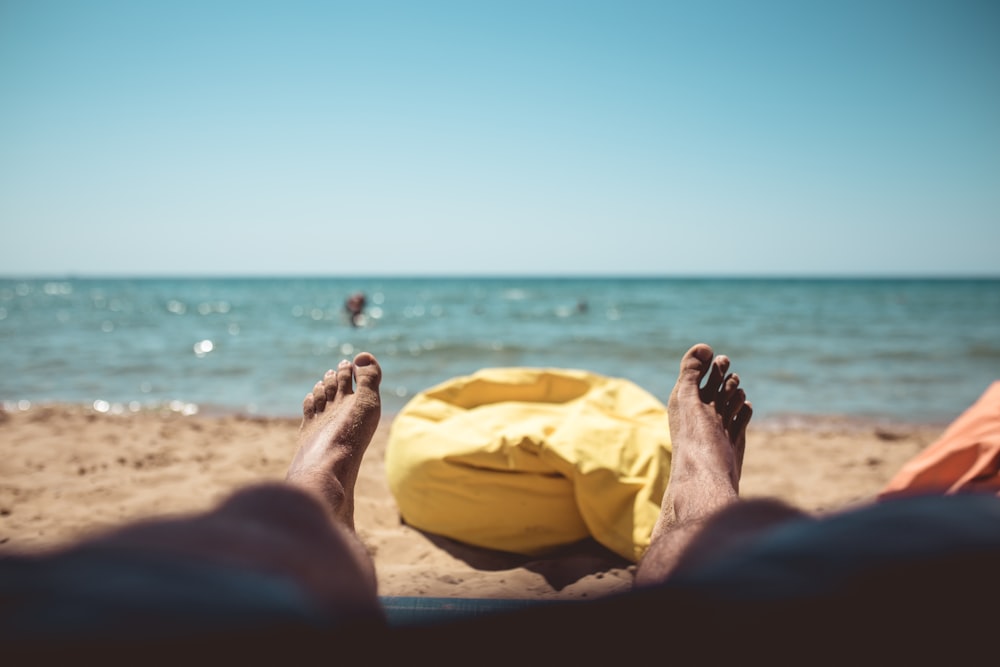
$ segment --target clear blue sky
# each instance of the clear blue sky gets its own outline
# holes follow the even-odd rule
[[[1000,3],[994,1],[846,0],[635,2],[620,0],[370,1],[0,0],[0,275],[243,274],[493,274],[1000,275]]]

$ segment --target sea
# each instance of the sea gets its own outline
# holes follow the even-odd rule
[[[978,398],[989,384],[1000,379],[1000,279],[911,279],[599,277],[390,277],[62,278],[0,279],[0,400],[7,411],[48,404],[75,404],[112,414],[164,409],[189,414],[241,414],[275,417],[300,416],[302,398],[327,369],[363,350],[375,354],[383,367],[383,413],[394,415],[417,393],[448,380],[489,367],[572,368],[629,380],[666,402],[683,353],[694,343],[705,342],[729,356],[753,405],[755,422],[800,424],[829,421],[947,424]],[[367,301],[360,321],[352,323],[343,306],[349,294],[363,292]]]

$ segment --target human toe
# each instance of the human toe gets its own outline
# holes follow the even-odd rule
[[[702,389],[702,397],[705,402],[710,402],[716,400],[722,388],[730,364],[728,356],[722,355],[718,355],[712,362],[705,384]]]
[[[350,361],[346,360],[340,361],[336,370],[335,384],[336,390],[339,395],[345,396],[353,393],[353,367]]]
[[[357,355],[354,360],[354,374],[359,388],[363,387],[374,391],[378,390],[381,378],[381,369],[379,363],[373,355],[367,352],[362,352]]]
[[[312,393],[314,409],[314,413],[319,413],[324,411],[327,402],[326,391],[326,387],[322,381],[317,381],[313,389]]]

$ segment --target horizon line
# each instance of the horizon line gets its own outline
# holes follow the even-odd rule
[[[936,273],[750,273],[557,273],[506,273],[488,272],[476,273],[466,272],[444,273],[293,273],[289,272],[259,273],[214,273],[188,272],[166,273],[90,273],[84,272],[40,273],[0,274],[0,280],[152,280],[293,279],[319,280],[324,279],[355,280],[458,280],[469,279],[492,280],[748,280],[1000,280],[1000,272]]]

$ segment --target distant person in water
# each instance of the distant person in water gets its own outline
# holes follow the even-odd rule
[[[363,325],[365,320],[364,311],[366,303],[366,295],[362,292],[355,292],[346,299],[345,304],[345,309],[349,317],[352,326],[359,326]]]
[[[771,657],[796,650],[797,664],[810,658],[798,649],[856,656],[860,646],[898,658],[910,652],[925,658],[931,640],[951,658],[985,644],[995,622],[987,604],[1000,593],[1000,500],[991,494],[937,495],[882,503],[818,519],[776,500],[738,498],[747,430],[753,410],[728,359],[699,343],[684,353],[667,408],[672,449],[670,477],[648,551],[636,567],[635,590],[603,599],[551,605],[415,628],[388,627],[380,602],[373,560],[354,530],[355,487],[362,459],[380,421],[382,371],[375,357],[365,351],[329,370],[304,398],[297,449],[283,483],[259,483],[233,494],[214,510],[193,516],[137,522],[54,553],[0,558],[0,646],[19,638],[30,655],[62,649],[75,658],[87,649],[136,650],[148,639],[157,652],[173,649],[184,656],[184,640],[216,642],[231,656],[243,653],[259,658],[262,645],[284,656],[323,649],[335,663],[351,657],[380,665],[390,657],[431,657],[436,664],[554,664],[574,660],[596,665],[651,647],[670,657],[690,654],[705,663],[722,654],[744,656],[761,649]]]

